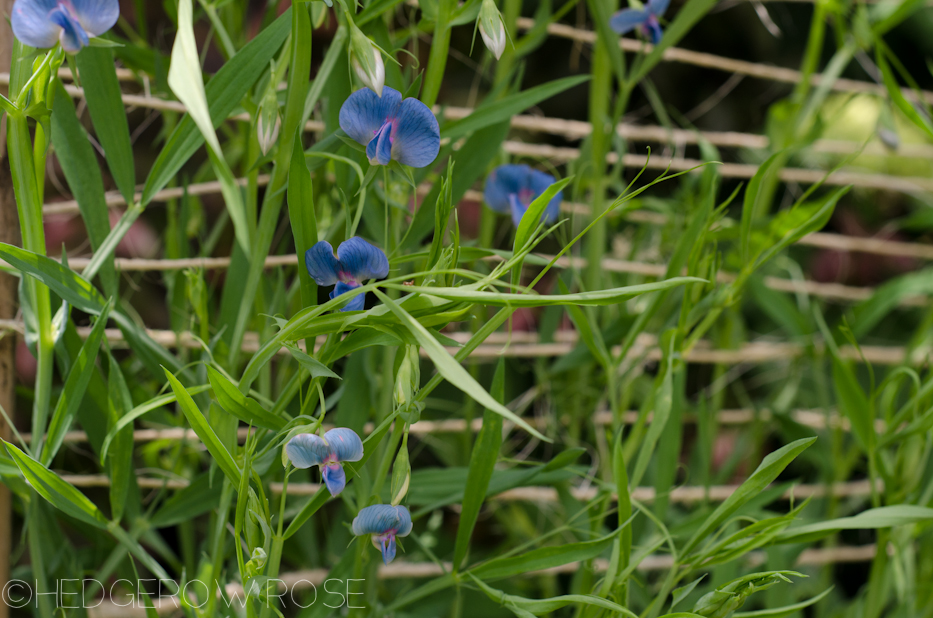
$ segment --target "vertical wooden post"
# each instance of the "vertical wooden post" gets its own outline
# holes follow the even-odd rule
[[[6,138],[5,121],[0,121],[0,241],[19,245],[19,225],[8,161],[6,157]],[[12,419],[14,412],[15,384],[15,353],[16,339],[13,333],[0,334],[0,404]],[[12,536],[12,510],[10,489],[0,482],[0,589],[4,588],[9,579]],[[13,39],[8,20],[12,12],[13,0],[0,0],[0,72],[10,72]],[[17,286],[15,278],[0,272],[0,319],[10,319],[16,316]],[[9,441],[11,432],[4,419],[0,415],[0,437]],[[10,608],[0,599],[0,618],[8,618]]]

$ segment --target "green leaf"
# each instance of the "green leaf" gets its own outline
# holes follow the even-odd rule
[[[487,580],[509,577],[530,571],[534,571],[552,568],[575,562],[582,562],[598,556],[610,547],[620,530],[616,530],[605,536],[594,540],[540,548],[515,556],[495,558],[468,570],[471,575]]]
[[[44,465],[48,466],[56,455],[63,442],[65,435],[69,430],[83,398],[92,374],[96,367],[96,361],[104,334],[111,306],[108,302],[95,323],[88,338],[83,344],[68,373],[63,390],[59,398],[48,429],[48,440],[44,445],[40,459]]]
[[[237,387],[225,376],[209,365],[207,367],[208,377],[217,401],[223,409],[235,417],[253,426],[257,426],[276,431],[281,430],[286,424],[285,419],[275,415],[265,409],[257,402],[251,398],[242,394]]]
[[[566,305],[597,306],[612,305],[642,294],[668,289],[689,283],[705,283],[706,280],[694,277],[677,277],[652,283],[571,294],[559,295],[518,294],[476,290],[476,284],[459,287],[438,287],[404,286],[392,284],[380,284],[387,288],[428,295],[452,301],[460,301],[500,307],[536,307]]]
[[[108,522],[97,506],[73,486],[43,466],[37,461],[13,445],[3,440],[5,445],[13,460],[31,486],[44,498],[58,509],[68,515],[103,530],[108,527]]]
[[[179,405],[192,428],[204,444],[207,449],[220,468],[231,482],[238,486],[240,479],[240,470],[233,458],[221,442],[204,416],[183,386],[168,369],[163,369],[177,400]]]
[[[120,86],[115,70],[113,53],[111,49],[87,47],[77,54],[76,59],[90,116],[99,142],[104,151],[106,160],[116,185],[128,204],[133,204],[135,200],[135,186],[136,182],[133,152],[126,112],[124,108]]]
[[[138,489],[135,485],[135,472],[133,464],[133,454],[134,440],[132,428],[128,427],[117,433],[115,445],[107,462],[107,468],[110,479],[110,493],[111,513],[114,521],[122,521],[131,489],[134,499],[138,494]],[[118,362],[108,350],[109,368],[108,427],[113,427],[126,412],[132,409],[132,398]]]
[[[809,204],[803,203],[797,204],[788,211],[783,211],[774,218],[771,225],[771,231],[778,234],[779,240],[772,246],[763,252],[755,261],[755,268],[759,267],[771,259],[777,254],[807,235],[820,230],[827,224],[839,199],[848,192],[851,187],[847,186],[839,189],[828,196]]]
[[[543,441],[550,442],[552,441],[532,427],[523,419],[495,400],[444,348],[422,325],[396,303],[378,289],[374,289],[375,294],[413,335],[434,363],[440,375],[477,402],[516,424]]]
[[[52,128],[52,141],[56,155],[74,198],[77,202],[92,248],[96,253],[110,232],[110,225],[103,181],[94,150],[83,127],[77,117],[73,101],[60,82],[56,80],[56,89],[51,120]],[[111,297],[116,294],[118,281],[113,265],[113,260],[110,256],[102,266],[100,273],[104,288]],[[121,106],[121,117],[125,117]]]
[[[199,55],[194,35],[192,0],[180,0],[178,4],[178,27],[172,53],[172,58],[168,78],[168,83],[173,92],[184,105],[205,140],[210,160],[221,186],[221,191],[233,224],[237,241],[248,257],[250,246],[250,229],[241,190],[223,156],[223,151],[217,138],[204,87]]]
[[[874,449],[876,435],[874,424],[874,409],[868,397],[857,380],[850,362],[840,359],[833,349],[832,364],[833,381],[837,397],[839,408],[843,415],[849,419],[852,425],[853,432],[866,453],[871,453]]]
[[[307,250],[317,243],[318,235],[311,173],[307,167],[301,140],[296,137],[289,172],[287,190],[288,213],[297,254],[301,262]],[[300,287],[302,307],[317,305],[317,285],[311,278],[306,268],[299,264],[298,273]]]
[[[744,482],[711,514],[707,518],[687,543],[682,550],[682,555],[687,556],[719,526],[747,502],[756,496],[778,477],[781,472],[801,453],[816,441],[816,437],[797,440],[767,455],[752,475]]]
[[[673,362],[675,354],[675,350],[665,350],[667,361],[663,377],[655,389],[654,415],[636,461],[635,467],[630,480],[631,486],[636,486],[640,483],[670,416],[673,403],[673,377],[674,369]]]
[[[904,95],[898,82],[885,56],[885,49],[879,45],[876,51],[876,62],[882,75],[883,81],[891,100],[904,115],[908,119],[916,126],[926,133],[928,137],[933,138],[933,124],[926,115],[922,115]]]
[[[445,125],[441,131],[441,137],[455,140],[467,134],[500,122],[505,121],[531,107],[564,91],[590,80],[590,75],[578,75],[552,81],[480,106],[475,109],[469,116]]]
[[[324,377],[338,379],[343,379],[338,375],[325,365],[313,357],[307,354],[295,346],[289,345],[287,348],[294,359],[305,369],[310,373],[311,377]]]
[[[290,32],[291,12],[291,7],[269,26],[265,28],[217,71],[205,88],[208,111],[215,128],[219,127],[236,108],[261,75],[269,71],[269,61],[283,44]],[[154,163],[142,193],[141,204],[146,205],[175,175],[204,142],[204,138],[197,128],[191,115],[184,117],[178,124]]]
[[[469,575],[473,582],[480,587],[487,596],[510,610],[517,616],[523,617],[528,616],[549,615],[558,610],[571,604],[578,605],[587,605],[604,608],[614,613],[634,617],[638,616],[629,610],[615,603],[593,595],[583,595],[577,594],[563,595],[546,599],[530,599],[508,594],[490,587],[471,573]]]
[[[794,604],[776,608],[744,612],[737,612],[732,615],[732,618],[780,618],[794,614],[807,607],[814,605],[820,601],[832,591],[834,587],[831,586],[818,595],[804,601]]]
[[[205,472],[199,476],[187,487],[175,493],[172,497],[165,501],[150,519],[149,524],[154,528],[168,527],[192,520],[196,517],[217,507],[220,499],[223,482],[218,478],[211,479],[211,472]]]
[[[857,530],[880,529],[913,524],[933,520],[933,508],[904,504],[870,509],[856,515],[787,529],[777,537],[776,543],[809,543],[832,534],[841,530]]]
[[[483,414],[483,424],[473,448],[464,493],[456,537],[452,572],[457,573],[465,558],[473,531],[496,465],[502,442],[503,419],[500,415],[488,409]],[[504,403],[505,361],[501,357],[498,362],[491,389],[491,394],[499,403]]]
[[[524,248],[531,238],[533,233],[538,227],[545,211],[551,200],[573,180],[573,175],[556,182],[550,186],[530,204],[522,218],[516,231],[514,240],[513,251],[517,253]]]
[[[46,285],[68,303],[84,312],[98,315],[105,307],[105,300],[91,284],[76,273],[55,260],[5,243],[0,243],[0,258],[23,273],[32,276]]]
[[[759,203],[766,193],[767,182],[777,170],[771,171],[776,162],[785,160],[784,151],[779,151],[768,158],[758,169],[749,182],[745,190],[740,227],[741,251],[743,263],[747,263],[750,258],[750,242],[753,222],[767,211],[768,205]]]

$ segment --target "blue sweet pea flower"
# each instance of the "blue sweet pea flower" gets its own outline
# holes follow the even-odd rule
[[[344,102],[339,114],[339,126],[353,139],[366,147],[366,153],[371,165],[388,165],[392,159],[404,165],[421,168],[431,164],[439,154],[440,142],[439,125],[434,115],[426,105],[414,98],[403,99],[398,91],[385,85],[381,97],[367,87],[355,92]]]
[[[293,465],[297,468],[305,469],[315,465],[320,467],[323,480],[331,496],[337,496],[346,486],[346,476],[341,463],[346,462],[357,462],[363,457],[363,445],[359,436],[350,428],[334,428],[325,433],[323,438],[315,434],[298,434],[286,444],[286,454]]]
[[[308,272],[317,284],[323,286],[336,285],[330,295],[331,300],[339,295],[359,287],[366,279],[380,279],[386,277],[389,271],[389,262],[384,252],[359,237],[353,237],[340,244],[335,257],[331,243],[320,241],[305,253],[305,261]],[[354,311],[363,309],[366,295],[360,294],[343,307],[341,311]]]
[[[374,505],[362,509],[352,523],[352,531],[354,535],[359,536],[370,534],[373,545],[381,551],[384,563],[388,565],[396,556],[396,537],[405,537],[411,532],[412,528],[411,516],[407,508],[403,506]]]
[[[119,18],[119,0],[16,0],[12,10],[11,25],[16,38],[26,45],[38,48],[50,48],[59,40],[65,52],[74,53],[89,45],[91,37],[98,37],[113,27]]]
[[[511,164],[497,167],[489,175],[486,180],[484,196],[487,204],[491,209],[502,214],[511,213],[514,224],[518,226],[529,205],[556,181],[552,176],[523,164]],[[548,223],[554,223],[557,219],[563,196],[559,191],[550,202],[544,212],[542,220]]]
[[[641,33],[654,44],[659,43],[662,37],[662,31],[658,20],[668,8],[669,0],[649,0],[643,10],[630,8],[619,11],[610,19],[610,25],[613,30],[621,35],[626,33],[636,28],[640,28]]]

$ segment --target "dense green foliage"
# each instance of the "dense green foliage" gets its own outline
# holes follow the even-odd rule
[[[933,378],[926,363],[931,347],[930,271],[912,261],[843,287],[814,284],[821,262],[810,235],[862,211],[870,221],[899,216],[896,228],[922,242],[931,227],[929,186],[900,188],[928,177],[932,123],[927,68],[894,40],[905,20],[930,19],[924,1],[818,2],[794,12],[800,71],[758,119],[737,127],[764,133],[753,146],[697,130],[668,97],[695,87],[662,71],[722,8],[713,0],[674,2],[661,21],[663,36],[655,47],[611,30],[617,1],[350,0],[252,3],[241,0],[148,2],[125,2],[119,24],[76,54],[15,45],[8,97],[0,98],[23,245],[0,244],[2,269],[19,278],[24,339],[35,360],[18,390],[17,432],[0,458],[0,474],[15,496],[14,576],[42,590],[85,591],[89,604],[119,602],[134,592],[142,609],[158,594],[155,579],[202,583],[180,601],[186,616],[718,616],[933,616]],[[400,132],[385,166],[349,133],[340,107],[364,86],[418,99],[438,116],[441,150],[431,165],[399,164]],[[388,256],[387,277],[358,277],[332,299],[305,266],[305,252],[324,239],[334,247],[359,235]],[[295,435],[348,427],[364,438],[362,457],[327,460],[347,484],[337,497],[322,485],[317,466],[297,470],[284,447]],[[485,207],[477,193],[497,165],[525,162],[558,180],[526,200],[519,221]],[[365,506],[407,506],[414,524],[390,565],[351,524]],[[73,195],[88,245],[61,254],[48,232],[55,185]],[[114,259],[139,231],[156,230],[161,263]],[[658,120],[661,150],[635,146],[633,119],[650,114]],[[20,611],[41,616],[86,614],[45,595]],[[557,222],[540,223],[558,191],[564,198]],[[367,299],[362,311],[340,311],[361,294]]]

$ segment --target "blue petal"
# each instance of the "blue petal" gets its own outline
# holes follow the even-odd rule
[[[375,138],[370,141],[366,148],[367,157],[372,165],[387,165],[391,162],[392,146],[392,122],[386,122],[383,126],[376,134]]]
[[[395,508],[398,510],[399,522],[396,531],[396,536],[403,537],[408,536],[412,530],[413,525],[410,513],[405,506],[399,506]]]
[[[342,307],[340,311],[356,311],[363,310],[365,305],[365,294],[359,294]],[[329,296],[332,299],[347,292],[360,287],[358,284],[353,284],[341,282],[338,282]]]
[[[362,458],[364,451],[362,441],[356,432],[348,428],[336,428],[330,430],[324,434],[324,438],[330,446],[332,452],[336,455],[337,461],[342,462],[354,462],[358,461]]]
[[[393,561],[396,555],[396,541],[394,535],[387,538],[381,539],[381,547],[380,547],[384,563],[387,565]]]
[[[340,464],[322,465],[322,478],[326,487],[332,496],[337,496],[342,492],[346,485],[346,477],[345,472]]]
[[[59,38],[63,49],[69,53],[76,53],[89,44],[89,38],[88,34],[74,16],[66,9],[60,6],[49,14],[49,20],[61,27],[61,32]]]
[[[645,22],[649,16],[648,12],[629,8],[618,12],[610,19],[610,26],[617,34],[624,34],[631,31]]]
[[[341,271],[350,274],[356,282],[361,282],[368,279],[380,279],[386,277],[389,271],[389,263],[385,253],[365,240],[359,237],[353,237],[340,244],[337,254]]]
[[[367,507],[361,510],[352,523],[352,530],[355,536],[360,536],[371,534],[385,534],[392,531],[399,536],[407,536],[412,528],[411,516],[406,507],[402,506],[392,507],[394,506],[380,504]]]
[[[649,38],[653,44],[657,45],[661,40],[663,36],[663,32],[657,19],[653,15],[645,24],[643,28],[646,32],[647,38]]]
[[[311,277],[318,285],[325,286],[334,285],[338,280],[338,276],[339,264],[332,247],[327,241],[320,241],[311,248],[306,251],[305,258],[306,267]]]
[[[438,121],[429,108],[419,100],[412,98],[408,98],[401,102],[393,124],[392,145],[392,158],[404,165],[419,168],[426,167],[435,161],[439,152],[440,144],[440,137]]]
[[[647,12],[657,17],[663,16],[669,5],[670,0],[648,0],[645,8]]]
[[[289,459],[296,468],[304,469],[315,465],[319,465],[327,459],[331,454],[331,450],[327,443],[318,436],[314,434],[299,434],[291,439],[286,446],[286,453]]]
[[[118,20],[120,11],[119,0],[71,0],[70,4],[74,7],[74,14],[85,31],[91,36],[99,36],[112,28]]]
[[[368,145],[378,131],[388,119],[395,116],[402,100],[401,93],[385,85],[381,98],[368,88],[364,88],[351,94],[341,107],[339,114],[339,125],[351,138],[364,146]]]
[[[26,45],[38,48],[47,48],[55,46],[62,28],[49,19],[49,13],[57,7],[57,0],[16,0],[12,9],[11,22],[13,32],[17,39]]]
[[[531,171],[530,166],[510,164],[497,167],[489,174],[486,180],[484,195],[487,205],[493,210],[502,214],[511,213],[511,207],[509,199],[509,194],[518,194],[522,187],[526,186],[528,176]]]
[[[549,187],[555,183],[554,177],[538,170],[533,170],[530,179],[530,187],[536,198],[545,192]],[[560,211],[560,206],[563,200],[563,192],[559,191],[548,204],[542,219],[548,223],[556,222]]]

